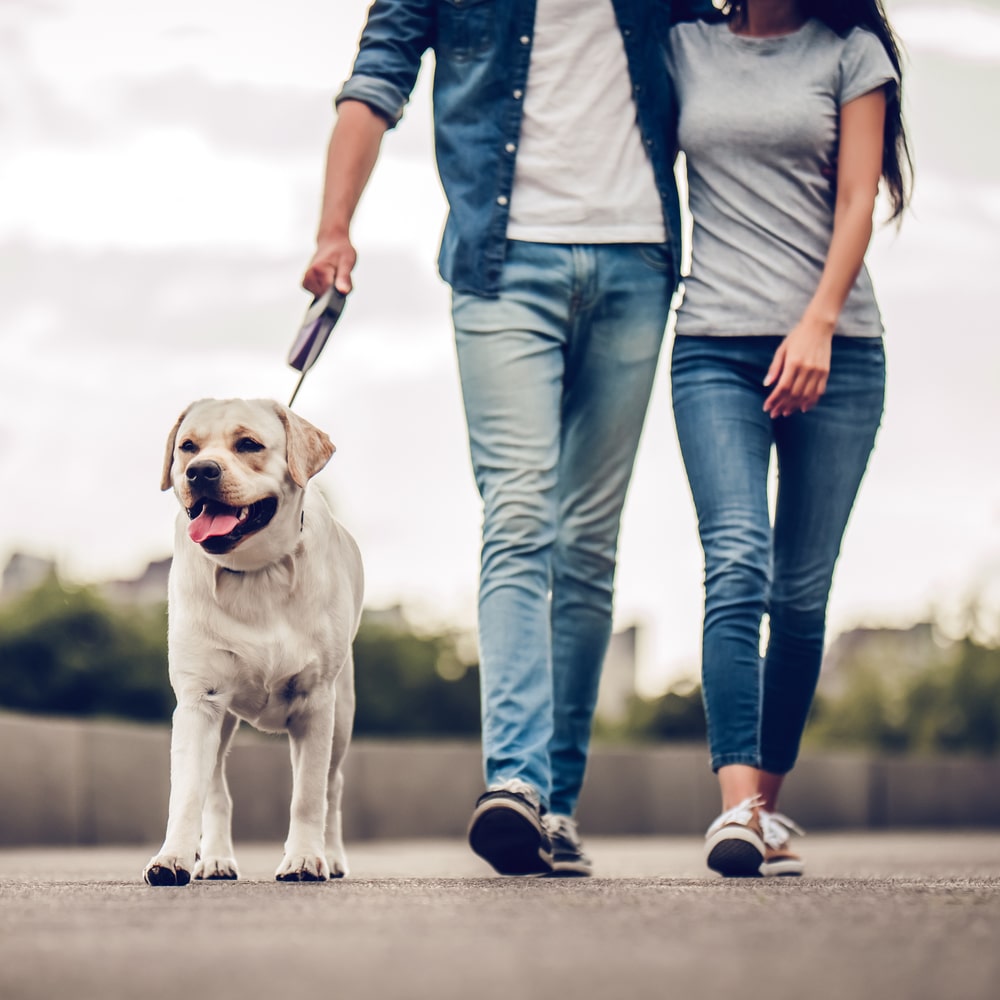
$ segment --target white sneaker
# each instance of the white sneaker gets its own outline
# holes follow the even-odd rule
[[[759,815],[762,797],[758,795],[746,799],[731,809],[723,813],[711,824],[706,833],[706,860],[708,867],[726,877],[761,877],[760,870],[766,851]]]
[[[789,845],[792,834],[804,836],[804,831],[794,822],[782,814],[769,812],[761,808],[759,814],[765,847],[765,855],[760,867],[760,874],[765,877],[784,876],[801,876],[804,872],[804,863],[801,857],[790,850]]]

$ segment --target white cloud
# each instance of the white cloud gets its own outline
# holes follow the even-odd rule
[[[181,67],[197,65],[211,78],[224,81],[250,81],[260,84],[291,84],[334,88],[347,73],[367,6],[366,0],[336,0],[333,4],[306,0],[286,0],[282,3],[249,5],[232,0],[174,0],[170,3],[135,3],[130,0],[63,0],[57,13],[28,21],[27,56],[46,77],[72,79],[84,91],[115,76],[150,76]]]
[[[28,234],[36,241],[92,248],[125,247],[138,250],[207,244],[258,249],[272,253],[302,247],[294,198],[304,185],[316,185],[318,170],[217,152],[198,133],[184,129],[145,131],[128,140],[102,146],[66,148],[43,146],[25,148],[0,162],[0,189],[18,196],[4,198],[0,206],[0,231]]]

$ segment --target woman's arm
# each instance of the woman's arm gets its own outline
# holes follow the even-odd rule
[[[885,91],[880,88],[847,103],[841,107],[836,196],[833,231],[825,265],[817,288],[801,319],[779,346],[764,382],[765,386],[775,385],[763,406],[772,418],[806,411],[815,405],[825,390],[830,368],[831,342],[839,315],[862,266],[872,232],[872,219],[882,166],[884,121],[886,105]]]

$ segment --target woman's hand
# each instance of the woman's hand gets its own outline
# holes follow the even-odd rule
[[[805,412],[815,406],[825,390],[830,370],[833,325],[804,317],[779,345],[763,383],[765,387],[774,386],[762,409],[773,418],[791,415],[798,412]]]

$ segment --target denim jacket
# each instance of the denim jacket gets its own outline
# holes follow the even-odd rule
[[[435,52],[433,95],[437,167],[450,209],[444,231],[439,258],[440,274],[455,290],[494,297],[498,291],[505,254],[507,221],[531,50],[536,0],[373,0],[353,70],[335,101],[362,100],[394,126],[399,122],[417,77],[422,55],[429,48]],[[638,124],[653,167],[674,262],[675,282],[680,259],[680,211],[673,169],[676,152],[676,99],[666,70],[662,51],[672,22],[716,15],[711,0],[612,0],[623,41],[636,102]]]

